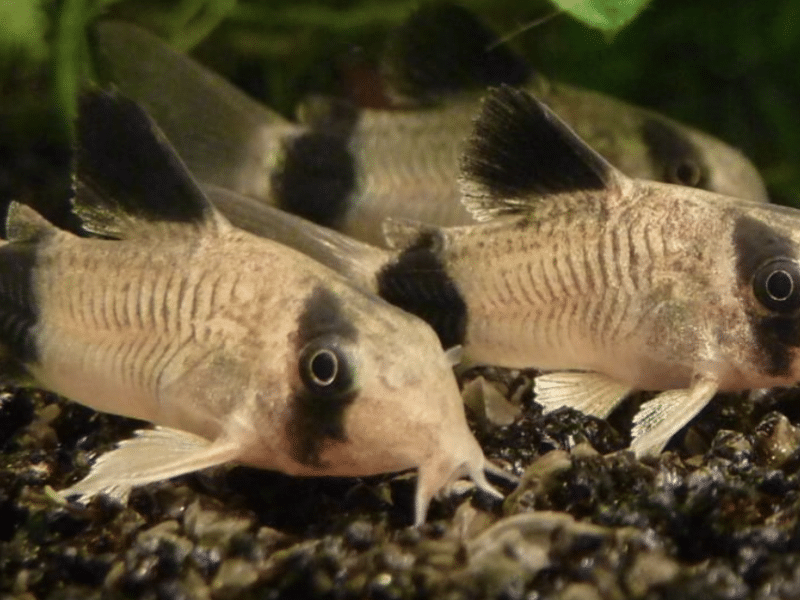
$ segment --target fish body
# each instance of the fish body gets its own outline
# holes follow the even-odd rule
[[[415,519],[423,521],[431,497],[456,478],[470,473],[486,490],[484,455],[467,426],[461,399],[449,361],[432,330],[422,321],[350,286],[343,278],[302,254],[235,228],[214,210],[140,108],[122,98],[97,92],[82,99],[75,208],[86,229],[107,239],[84,238],[54,228],[30,209],[14,204],[8,222],[13,241],[0,246],[0,278],[5,314],[3,340],[42,386],[95,409],[149,421],[159,426],[100,458],[89,476],[63,493],[89,496],[103,490],[122,497],[129,487],[232,461],[295,475],[356,476],[419,468]]]
[[[346,260],[353,242],[298,221],[291,236],[329,256],[326,263],[390,302],[425,319],[435,329],[444,347],[462,345],[464,361],[513,368],[535,368],[546,371],[536,378],[537,400],[549,411],[568,405],[603,418],[633,390],[665,390],[643,405],[635,420],[633,449],[640,454],[656,452],[719,391],[793,385],[800,377],[800,215],[795,209],[737,199],[683,186],[630,179],[595,152],[552,112],[524,91],[502,88],[487,96],[462,160],[462,188],[465,206],[480,223],[448,228],[394,219],[385,225],[390,251],[362,245],[353,260],[378,271],[367,277]],[[270,235],[269,219],[263,219],[261,235]]]
[[[496,37],[464,9],[446,4],[421,8],[389,43],[387,84],[405,91],[411,74],[418,79],[398,110],[345,107],[341,102],[310,102],[301,109],[302,123],[289,123],[147,32],[125,23],[100,22],[96,29],[98,61],[118,88],[143,104],[155,118],[198,179],[255,198],[374,245],[383,245],[381,225],[385,217],[408,218],[442,226],[470,224],[473,218],[461,203],[457,182],[462,145],[469,133],[484,85],[506,83],[525,85],[563,117],[610,161],[629,176],[691,185],[733,196],[767,200],[764,185],[754,166],[737,150],[712,137],[657,114],[600,94],[545,80],[506,48],[486,52]],[[437,86],[465,68],[469,69],[442,94]],[[459,37],[451,43],[430,43],[447,37],[454,30]]]

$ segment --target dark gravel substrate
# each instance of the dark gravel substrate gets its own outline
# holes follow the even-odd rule
[[[800,427],[800,393],[777,390],[755,404],[742,395],[720,396],[700,414],[658,459],[639,461],[624,449],[634,406],[622,406],[607,423],[567,409],[543,417],[532,396],[530,376],[485,368],[465,373],[465,381],[481,375],[500,393],[494,400],[481,393],[471,399],[473,426],[488,456],[523,478],[501,507],[476,494],[470,484],[459,485],[451,497],[433,504],[428,523],[419,529],[410,528],[414,482],[413,474],[359,479],[298,479],[242,467],[203,472],[135,490],[125,508],[97,498],[86,508],[61,504],[48,490],[61,489],[84,474],[93,459],[143,424],[100,414],[41,392],[6,388],[0,392],[0,597],[31,598],[227,599],[232,598],[507,598],[590,600],[627,599],[800,599]]]

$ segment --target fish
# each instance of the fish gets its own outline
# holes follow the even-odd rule
[[[535,400],[548,412],[567,406],[604,419],[633,390],[659,392],[641,405],[634,419],[631,448],[638,456],[655,454],[719,392],[793,386],[800,380],[800,212],[792,208],[727,197],[701,189],[629,178],[592,149],[549,108],[526,91],[506,86],[492,90],[485,98],[462,157],[460,185],[465,205],[478,223],[448,228],[406,220],[388,220],[384,227],[390,250],[360,245],[357,260],[378,268],[369,275],[347,261],[353,241],[296,220],[292,235],[321,255],[328,251],[327,264],[398,307],[420,316],[433,327],[444,347],[461,346],[464,363],[540,370],[534,381]],[[269,219],[261,219],[261,235],[270,235]]]
[[[754,166],[739,151],[714,138],[658,114],[594,92],[550,81],[533,73],[525,61],[502,45],[485,51],[497,36],[465,9],[447,4],[421,7],[387,42],[386,81],[406,103],[399,109],[360,108],[340,99],[310,98],[298,108],[300,122],[290,122],[148,32],[125,22],[103,21],[95,25],[96,59],[102,78],[147,107],[198,179],[254,198],[376,246],[384,245],[382,222],[387,217],[408,218],[442,226],[473,223],[471,215],[461,204],[458,184],[459,158],[485,85],[510,84],[528,86],[565,117],[586,138],[629,176],[676,182],[761,201],[767,200],[764,184]]]
[[[99,411],[140,419],[154,424],[99,458],[85,478],[60,493],[83,501],[100,492],[123,500],[132,487],[231,462],[302,476],[358,476],[417,469],[414,524],[424,522],[430,500],[457,478],[468,475],[482,491],[501,498],[483,472],[503,472],[488,462],[468,426],[451,362],[431,328],[420,319],[352,286],[342,277],[297,251],[233,227],[210,203],[160,131],[140,106],[116,93],[93,89],[82,96],[78,113],[74,210],[90,238],[58,229],[26,205],[12,203],[7,220],[9,240],[0,246],[0,341],[41,387]]]

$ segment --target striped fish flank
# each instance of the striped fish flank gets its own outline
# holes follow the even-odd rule
[[[310,249],[362,287],[429,322],[445,346],[462,345],[464,360],[513,368],[536,368],[547,371],[536,378],[537,399],[548,412],[567,405],[604,417],[632,390],[665,390],[643,405],[635,420],[633,449],[640,454],[660,451],[671,437],[719,391],[793,385],[799,379],[800,317],[797,310],[800,303],[800,212],[792,209],[726,197],[696,189],[627,178],[595,152],[544,105],[523,91],[503,87],[487,95],[462,160],[462,188],[464,204],[480,224],[446,228],[395,219],[383,225],[391,251],[356,244],[344,237],[277,213],[259,220],[258,235],[271,236],[276,222],[293,229],[284,239]]]
[[[40,386],[96,409],[149,421],[157,425],[100,457],[87,477],[61,493],[84,499],[101,492],[123,499],[132,487],[232,461],[303,476],[355,476],[418,469],[414,519],[423,522],[432,497],[456,478],[467,475],[491,495],[499,495],[486,481],[484,469],[493,470],[469,429],[450,362],[432,329],[424,321],[350,285],[343,277],[298,252],[235,228],[213,208],[144,110],[121,96],[94,90],[81,99],[74,210],[86,231],[103,237],[81,237],[55,228],[31,209],[14,203],[8,215],[11,240],[0,245],[0,343],[25,366]]]

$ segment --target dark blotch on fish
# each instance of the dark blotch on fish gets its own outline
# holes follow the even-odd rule
[[[314,289],[305,302],[298,326],[298,335],[297,346],[298,350],[302,349],[307,343],[321,336],[328,335],[336,335],[354,342],[357,338],[358,334],[357,328],[347,319],[342,309],[340,299],[327,289],[318,286]]]
[[[396,259],[382,268],[377,277],[379,295],[387,301],[425,320],[436,332],[444,348],[449,348],[460,344],[464,341],[467,323],[467,308],[459,289],[449,276],[439,255],[441,243],[437,233],[426,231],[413,243],[400,253]]]
[[[317,393],[307,385],[300,385],[295,391],[291,402],[292,417],[287,426],[287,432],[292,447],[291,451],[294,459],[303,464],[324,467],[320,457],[326,441],[331,440],[345,442],[347,438],[344,423],[345,410],[357,396],[357,388],[350,387],[330,393]],[[316,287],[307,299],[298,325],[297,354],[309,343],[330,336],[355,341],[358,333],[356,329],[343,313],[339,299],[327,289]],[[340,365],[340,368],[353,368],[353,365]],[[354,374],[348,373],[348,378]]]
[[[523,58],[510,50],[506,44],[497,44],[497,36],[466,9],[454,3],[429,3],[419,8],[388,40],[384,67],[394,88],[401,93],[421,101],[434,100],[438,95],[504,84],[521,86],[531,78],[532,70]]]
[[[284,154],[282,163],[271,176],[272,190],[279,208],[322,225],[333,227],[340,223],[347,210],[350,198],[356,187],[356,168],[354,159],[348,147],[348,137],[341,135],[312,130],[297,137],[287,140],[284,144]]]
[[[749,285],[757,269],[768,260],[778,258],[794,258],[794,244],[790,238],[785,237],[763,222],[749,216],[739,216],[736,221],[733,233],[733,243],[736,256],[736,265],[738,281],[743,285]]]
[[[682,135],[680,131],[666,122],[653,118],[649,118],[644,121],[641,132],[647,146],[650,159],[656,168],[661,171],[658,174],[663,181],[676,184],[707,189],[708,185],[708,168],[696,146]]]
[[[38,358],[38,351],[33,330],[38,321],[38,309],[34,287],[34,276],[36,261],[36,248],[34,244],[20,244],[0,248],[0,341],[14,358],[25,364],[35,363]]]
[[[733,243],[736,256],[736,265],[738,281],[743,286],[750,286],[756,270],[767,261],[776,258],[794,258],[794,246],[791,240],[780,234],[766,224],[752,217],[742,216],[736,220],[733,235]],[[800,346],[800,319],[796,316],[778,316],[774,315],[763,317],[752,314],[750,324],[758,344],[758,349],[762,356],[762,366],[768,374],[776,376],[785,376],[790,374],[793,360],[793,349]]]
[[[611,173],[609,165],[576,139],[574,134],[561,122],[553,119],[549,112],[540,107],[538,101],[525,92],[504,86],[487,96],[462,159],[462,172],[465,177],[482,186],[490,196],[498,198],[516,198],[537,194],[549,194],[606,189]]]
[[[763,365],[767,373],[774,376],[788,376],[791,372],[794,350],[800,346],[800,321],[797,317],[772,316],[751,319],[751,324],[757,340],[759,348],[763,356]]]
[[[76,148],[78,180],[76,184],[78,193],[97,200],[97,206],[112,204],[128,213],[150,221],[203,222],[208,216],[206,206],[197,202],[199,191],[191,176],[175,153],[171,151],[144,111],[134,102],[118,94],[94,90],[81,96],[80,101],[77,138],[81,141]],[[142,148],[134,154],[129,151],[131,147]]]

